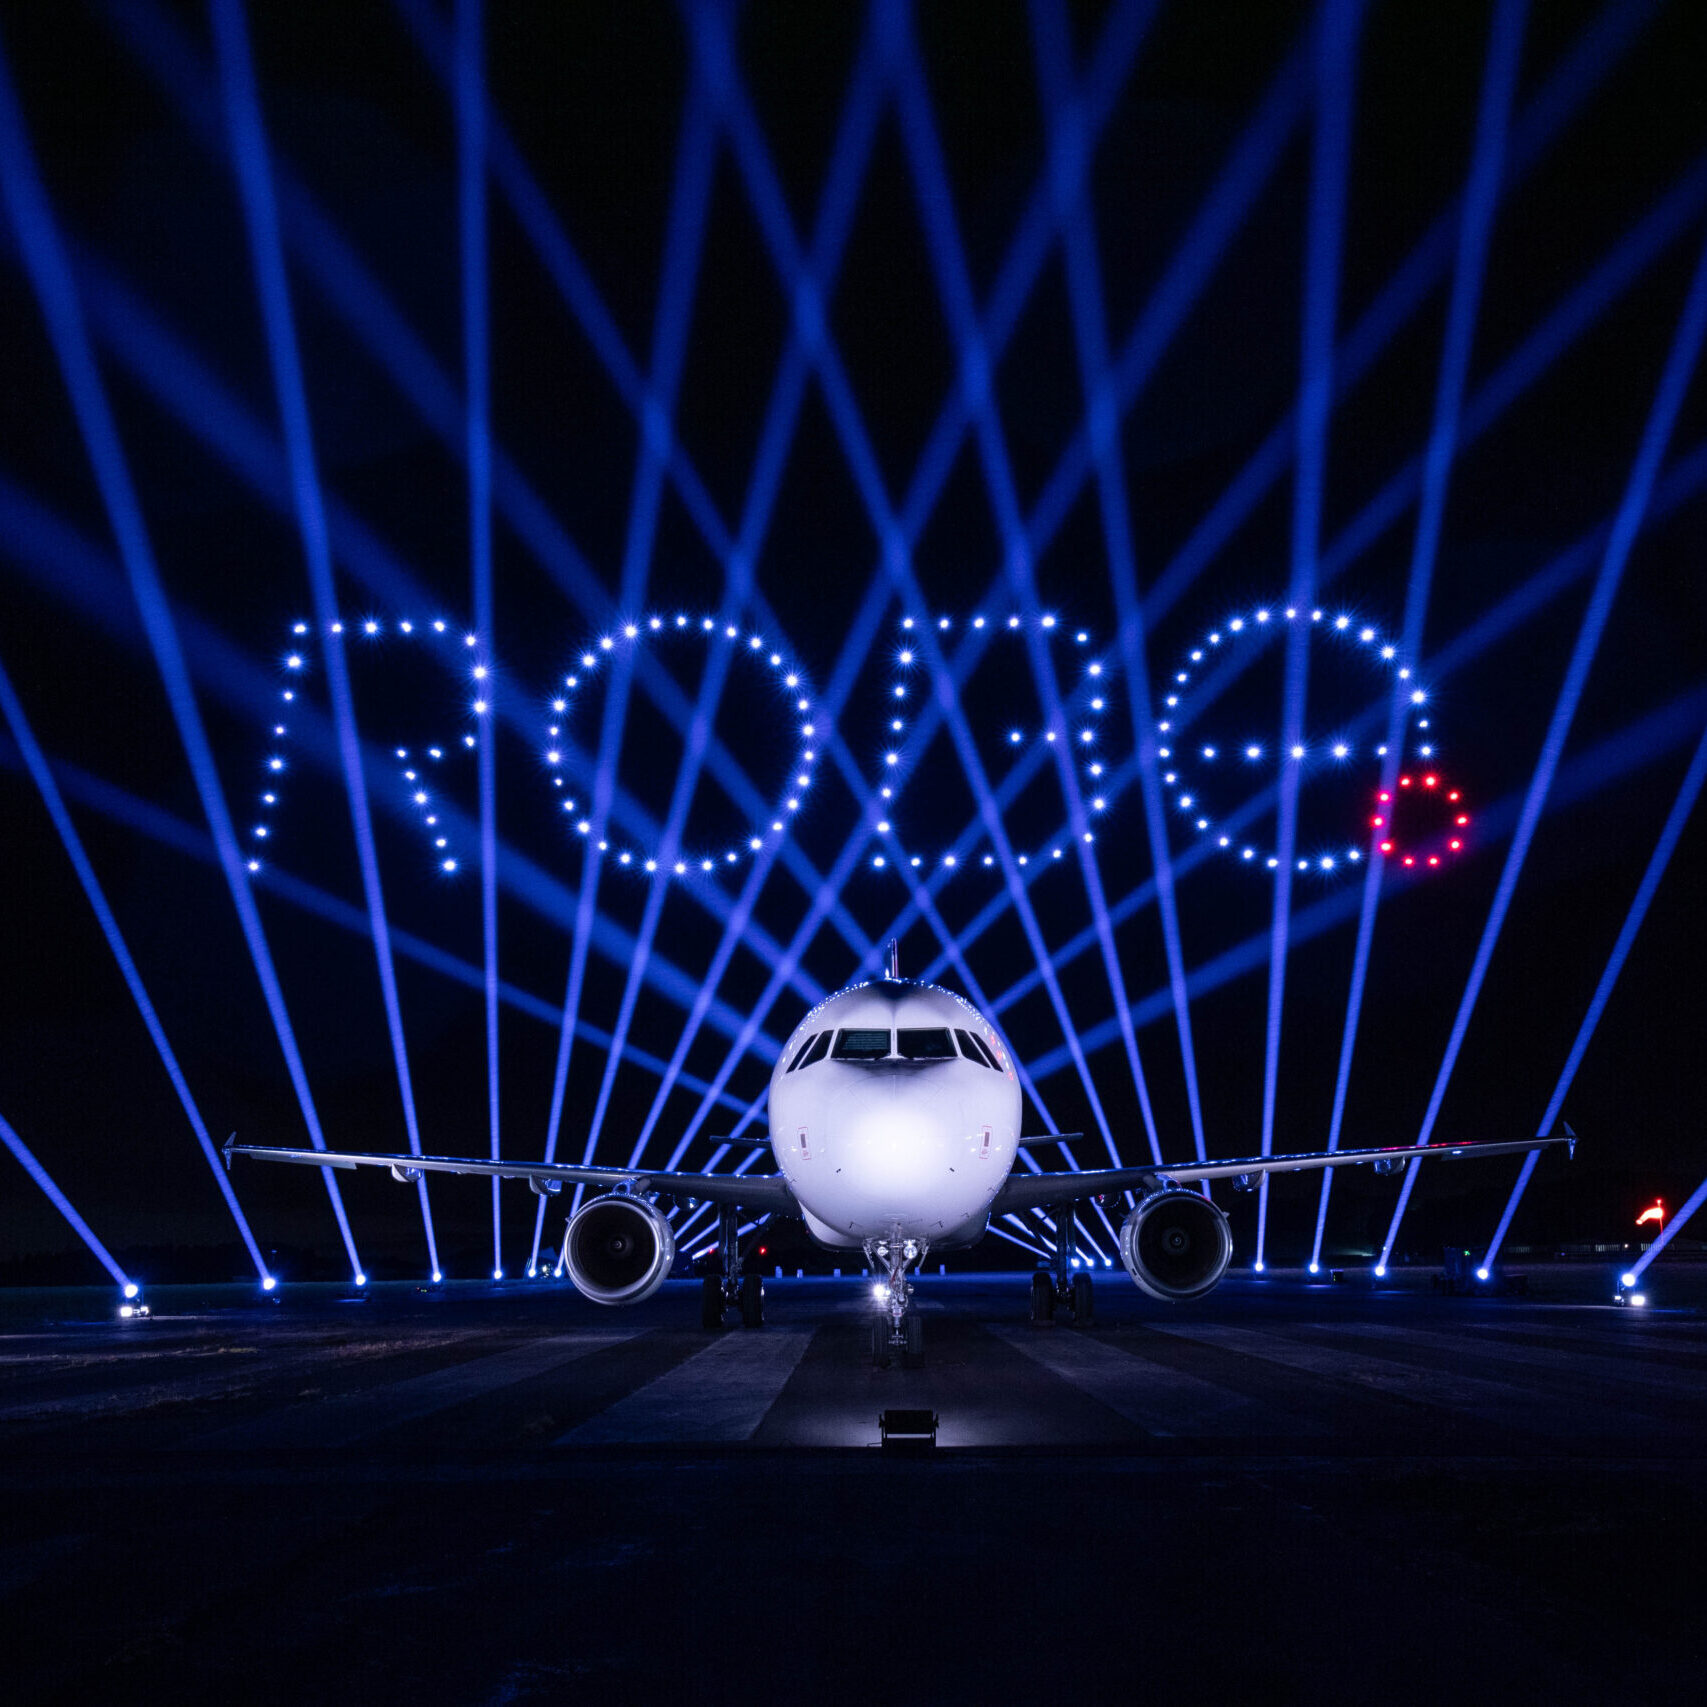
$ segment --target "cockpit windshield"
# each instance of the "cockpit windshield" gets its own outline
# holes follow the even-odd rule
[[[837,1060],[860,1061],[878,1060],[887,1057],[891,1051],[891,1032],[887,1029],[870,1029],[846,1028],[839,1033],[833,1051],[833,1058]]]
[[[947,1028],[898,1029],[897,1036],[897,1049],[902,1058],[910,1060],[954,1059],[955,1051]]]

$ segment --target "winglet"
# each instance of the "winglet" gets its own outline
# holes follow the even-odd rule
[[[231,1171],[233,1148],[235,1144],[236,1134],[234,1130],[228,1137],[222,1153],[227,1171]]]
[[[885,975],[888,980],[895,981],[900,981],[899,962],[899,948],[898,939],[891,937],[888,942],[886,949]]]
[[[1567,1122],[1561,1122],[1566,1138],[1568,1159],[1574,1159],[1574,1153],[1577,1136]]]

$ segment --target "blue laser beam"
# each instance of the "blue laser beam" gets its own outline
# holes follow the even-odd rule
[[[306,392],[278,229],[264,127],[242,9],[236,0],[217,0],[214,10],[215,33],[224,87],[233,161],[248,233],[287,451],[293,495],[316,616],[323,631],[331,631],[339,611]],[[339,757],[350,808],[409,1147],[413,1155],[422,1153],[414,1095],[347,665],[342,645],[331,643],[324,653],[337,730]],[[425,1178],[415,1182],[431,1272],[441,1269]]]
[[[1494,15],[1454,273],[1407,590],[1400,651],[1407,659],[1419,656],[1438,545],[1488,247],[1504,161],[1510,109],[1515,92],[1528,0],[1500,0]],[[1326,1149],[1337,1151],[1381,890],[1384,862],[1378,838],[1372,838],[1365,878]],[[1396,690],[1388,721],[1379,793],[1391,796],[1399,770],[1401,732],[1408,709],[1405,693]],[[1333,1176],[1332,1168],[1323,1170],[1311,1261],[1319,1263]]]
[[[106,896],[4,665],[0,662],[0,706],[23,761],[39,791],[169,1079],[259,1278],[266,1279],[266,1265],[233,1190],[226,1169],[221,1165],[198,1106]]]
[[[1133,535],[1112,384],[1094,209],[1081,192],[1064,211],[1062,225],[1069,291],[1105,542],[1109,555],[1121,656],[1136,751],[1147,756],[1151,749],[1152,697],[1132,541]],[[1199,1161],[1206,1155],[1201,1102],[1165,818],[1154,762],[1140,762],[1139,778],[1159,905],[1194,1146]],[[1065,147],[1083,146],[1072,134],[1078,125],[1078,108],[1070,93],[1066,21],[1058,3],[1033,6],[1033,32],[1038,44],[1039,76],[1057,137],[1066,134]],[[1131,1021],[1129,997],[1122,986],[1116,995],[1121,1034],[1153,1159],[1162,1161],[1159,1135]],[[1106,962],[1113,933],[1104,908],[1098,918],[1098,936]]]
[[[1418,1143],[1428,1140],[1507,911],[1627,561],[1646,516],[1650,496],[1707,327],[1707,249],[1704,245],[1678,322],[1632,468],[1596,578],[1479,945],[1422,1124]],[[1416,1180],[1421,1158],[1411,1160],[1381,1252],[1381,1265],[1385,1267]]]
[[[1311,187],[1307,223],[1298,436],[1288,599],[1301,618],[1287,632],[1282,689],[1282,752],[1296,755],[1303,738],[1311,630],[1301,619],[1315,600],[1328,429],[1333,397],[1332,369],[1357,52],[1362,16],[1361,0],[1328,0],[1319,17],[1317,48],[1317,101]],[[1281,776],[1270,948],[1261,1124],[1261,1155],[1272,1154],[1301,764],[1295,756],[1284,764]],[[1265,1254],[1269,1176],[1265,1170],[1259,1178],[1255,1262],[1260,1268]]]
[[[648,431],[640,442],[619,595],[625,608],[638,608],[644,596],[662,484],[663,443],[669,434],[701,254],[715,157],[711,107],[697,78],[689,92],[678,153],[665,248],[664,282],[656,317]],[[638,934],[638,952],[625,977],[622,1001],[584,1145],[583,1162],[592,1161],[634,1011],[675,854],[711,724],[703,713],[707,701],[714,705],[728,667],[728,651],[714,647],[702,685],[701,695],[659,846],[658,867]],[[583,867],[562,1042],[546,1143],[547,1158],[555,1153],[575,1010],[580,1002],[588,929],[580,926],[596,902],[600,862],[589,857]],[[615,669],[601,724],[599,763],[594,775],[592,834],[601,839],[609,813],[631,678],[631,656],[625,651]],[[543,1229],[544,1199],[536,1213],[535,1252]]]
[[[104,1267],[126,1297],[135,1297],[137,1288],[6,1119],[0,1115],[0,1140],[41,1189],[99,1262]]]
[[[327,1147],[246,873],[210,747],[123,450],[92,349],[57,224],[37,172],[4,53],[0,49],[0,186],[79,426],[102,499],[220,857],[221,866],[251,952],[310,1139],[317,1150]],[[326,1168],[322,1174],[353,1272],[361,1270],[336,1180]]]
[[[456,65],[454,110],[457,147],[457,195],[463,314],[465,462],[468,476],[471,595],[476,630],[492,646],[496,638],[493,592],[492,523],[493,446],[490,425],[489,324],[486,237],[485,93],[483,77],[483,8],[481,0],[457,0],[455,11]],[[496,794],[496,742],[488,733],[477,746],[480,837],[480,885],[484,970],[485,1047],[490,1157],[497,1161],[501,1152]],[[491,1190],[495,1272],[502,1272],[501,1182],[493,1176]],[[500,692],[495,680],[487,697],[494,701]]]
[[[1707,780],[1707,735],[1704,731],[1660,834],[1546,1108],[1539,1131],[1545,1134],[1553,1131],[1574,1078],[1677,843]],[[1541,1152],[1535,1150],[1526,1157],[1480,1266],[1491,1270]],[[1645,1267],[1653,1252],[1650,1248],[1639,1267]],[[1680,1217],[1675,1216],[1667,1234],[1674,1230]]]

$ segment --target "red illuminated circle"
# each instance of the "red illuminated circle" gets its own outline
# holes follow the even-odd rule
[[[1393,790],[1377,790],[1369,822],[1375,847],[1382,855],[1399,860],[1404,868],[1418,870],[1438,869],[1466,848],[1471,817],[1464,804],[1461,789],[1453,786],[1439,770],[1409,770],[1400,774]]]

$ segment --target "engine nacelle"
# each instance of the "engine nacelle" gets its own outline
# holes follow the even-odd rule
[[[655,1294],[669,1274],[675,1257],[675,1242],[669,1221],[649,1200],[628,1195],[606,1195],[586,1203],[569,1222],[564,1243],[564,1263],[573,1285],[592,1301],[608,1305],[635,1304]]]
[[[1220,1281],[1231,1259],[1233,1246],[1227,1217],[1209,1198],[1195,1191],[1171,1187],[1144,1196],[1122,1225],[1119,1244],[1123,1263],[1137,1286],[1152,1297],[1169,1302],[1191,1300],[1206,1294]]]

